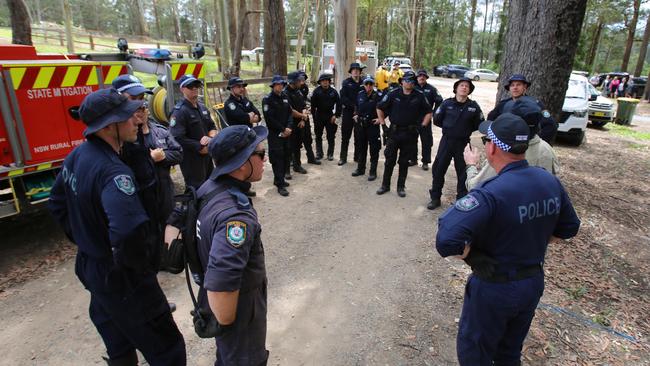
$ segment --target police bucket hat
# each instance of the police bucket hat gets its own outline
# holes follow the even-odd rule
[[[90,94],[85,97],[78,111],[79,117],[87,126],[83,133],[84,138],[95,133],[108,125],[128,120],[143,104],[144,100],[129,100],[126,96],[122,95],[116,90],[112,88],[110,89],[101,89]]]
[[[355,63],[351,63],[349,68],[348,73],[351,73],[353,69],[357,69],[361,71],[366,67],[364,65],[363,67],[360,63],[354,62]]]
[[[456,94],[457,86],[462,82],[468,82],[470,87],[470,91],[468,95],[473,93],[472,92],[474,91],[475,87],[475,86],[470,78],[465,77],[461,77],[460,79],[456,81],[453,85],[453,93]]]
[[[511,113],[503,113],[493,121],[484,121],[479,126],[479,131],[490,139],[501,151],[509,152],[515,148],[515,150],[521,150],[523,146],[527,147],[529,140],[529,128],[525,121],[520,117]],[[521,151],[511,151],[519,154]]]
[[[505,90],[509,91],[509,89],[511,82],[516,81],[520,81],[524,83],[529,87],[530,87],[531,83],[523,74],[514,74],[512,75],[511,75],[507,82],[504,86]]]
[[[289,73],[287,76],[287,81],[290,83],[294,83],[301,80],[305,80],[304,76],[303,75],[300,71],[296,71]]]
[[[228,82],[227,89],[230,90],[231,88],[232,87],[236,85],[241,85],[245,88],[248,84],[243,81],[240,77],[233,77],[228,80]]]
[[[417,71],[417,77],[421,76],[425,76],[428,80],[429,76],[425,69],[421,69]]]
[[[203,82],[195,77],[194,75],[190,74],[184,74],[178,81],[179,85],[181,88],[186,87],[190,87],[190,86],[198,84],[199,86],[203,86]]]
[[[318,79],[317,82],[319,83],[324,80],[329,80],[331,83],[332,77],[332,75],[331,74],[323,73],[324,74],[320,74]]]
[[[112,81],[112,85],[120,94],[125,92],[132,96],[138,96],[144,94],[153,94],[149,89],[145,88],[140,79],[132,75],[124,74],[126,75],[121,75]]]
[[[257,126],[252,128],[242,125],[228,126],[220,132],[216,137],[211,140],[208,146],[209,153],[215,163],[215,167],[210,177],[213,181],[220,176],[225,175],[241,167],[250,157],[259,143],[266,139],[268,135],[268,129],[264,126]]]
[[[282,76],[278,75],[274,75],[270,84],[268,85],[271,87],[272,87],[277,84],[287,85],[287,82]]]

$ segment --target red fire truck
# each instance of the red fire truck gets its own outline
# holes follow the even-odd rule
[[[109,86],[114,78],[133,70],[127,54],[105,54],[95,59],[90,55],[49,55],[37,54],[34,47],[17,45],[0,45],[0,219],[43,208],[56,175],[66,155],[84,141],[82,133],[86,125],[71,118],[69,109],[80,105],[84,97],[97,89]],[[162,64],[161,73],[166,74],[165,83],[150,101],[153,114],[164,121],[179,94],[174,82],[184,74],[191,73],[202,80],[205,74],[202,61],[194,60],[181,61],[165,60],[156,62]]]

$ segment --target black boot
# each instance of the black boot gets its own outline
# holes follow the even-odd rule
[[[296,172],[302,174],[307,174],[307,170],[303,168],[301,164],[296,164],[295,162],[293,168],[294,172]]]
[[[118,358],[114,359],[109,359],[103,356],[103,358],[107,363],[108,366],[138,366],[138,360],[137,355],[135,350],[133,350],[128,353]]]
[[[330,143],[332,144],[328,143],[327,155],[327,159],[328,161],[332,161],[333,160],[333,156],[334,152],[335,144],[334,142]]]
[[[437,199],[432,199],[428,204],[426,209],[433,210],[441,206],[441,202],[439,198],[435,198]]]
[[[359,166],[358,166],[355,171],[353,171],[351,175],[354,177],[364,175],[365,173],[365,167]]]
[[[320,141],[316,140],[316,159],[322,159],[324,155],[322,145],[322,140]]]
[[[319,165],[321,165],[321,161],[320,163],[319,159],[322,158],[322,151],[320,157],[320,158],[314,156],[314,154],[311,148],[311,146],[310,145],[307,149],[306,147],[306,152],[307,160],[308,164]]]
[[[340,159],[338,163],[339,166],[343,165],[347,163],[347,158],[348,148],[349,142],[342,142],[341,147],[340,155]]]
[[[371,164],[368,177],[368,181],[374,181],[377,177],[377,162],[371,162]]]
[[[390,183],[391,178],[390,175],[387,176],[385,171],[381,187],[375,192],[379,195],[381,195],[385,193],[390,191]]]
[[[280,185],[277,189],[279,194],[284,197],[289,196],[289,192],[288,191],[285,187],[280,187]]]

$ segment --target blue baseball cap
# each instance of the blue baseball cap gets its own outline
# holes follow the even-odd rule
[[[117,90],[117,92],[121,93],[125,92],[133,96],[138,96],[144,94],[153,94],[149,89],[145,88],[140,79],[132,75],[126,74],[116,77],[112,82],[113,88]]]
[[[505,90],[509,91],[509,88],[512,81],[520,81],[525,83],[529,88],[531,84],[531,82],[527,80],[525,76],[522,74],[513,74],[508,80],[506,84],[504,86]]]
[[[362,85],[368,84],[370,83],[374,85],[375,84],[375,80],[370,76],[366,76],[363,80],[362,84],[364,84]]]
[[[516,153],[521,153],[522,145],[528,146],[530,129],[524,120],[520,117],[511,113],[503,113],[493,121],[484,121],[479,126],[479,131],[490,139],[501,151],[510,152],[514,147],[518,147]]]
[[[126,121],[144,104],[144,100],[131,100],[125,96],[120,94],[114,88],[109,89],[101,89],[90,94],[85,97],[78,111],[79,116],[82,121],[88,127],[83,131],[84,138],[95,133],[108,125]]]
[[[285,79],[282,76],[278,75],[274,75],[271,82],[269,86],[272,87],[277,84],[281,84],[286,85],[287,83]]]
[[[401,80],[404,81],[411,83],[416,83],[417,81],[415,73],[411,71],[406,71],[408,72],[405,72]]]
[[[203,82],[195,77],[195,76],[191,74],[187,74],[180,77],[178,81],[179,85],[181,88],[190,86],[197,83],[201,86],[203,86]]]
[[[208,147],[209,153],[215,163],[215,167],[209,178],[215,180],[220,176],[225,175],[241,167],[250,157],[258,144],[267,138],[268,134],[268,129],[263,126],[258,126],[251,128],[244,125],[233,125],[225,128],[215,137],[210,141]]]

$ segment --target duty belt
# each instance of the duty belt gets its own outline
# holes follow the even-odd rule
[[[533,265],[525,266],[513,271],[507,272],[503,272],[495,273],[488,277],[479,275],[474,271],[473,275],[487,282],[498,283],[507,283],[507,282],[520,280],[532,277],[538,274],[543,272],[542,264],[535,264]]]
[[[390,127],[391,132],[398,131],[406,131],[417,132],[417,125],[408,125],[404,126],[392,124]]]

